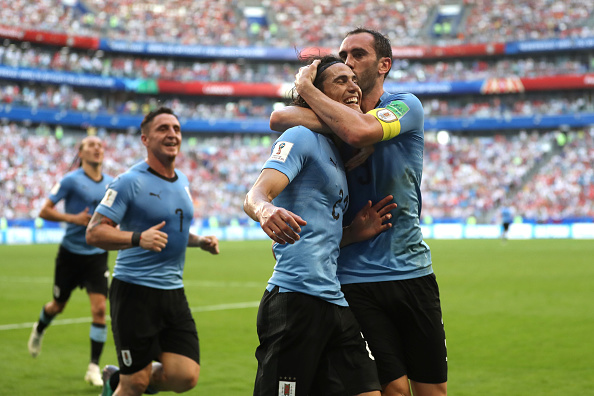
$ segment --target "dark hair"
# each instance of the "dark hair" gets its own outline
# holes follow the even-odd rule
[[[165,107],[160,107],[152,111],[147,114],[146,115],[140,125],[141,129],[141,133],[145,134],[145,132],[148,132],[147,129],[152,121],[155,117],[161,114],[170,114],[178,118],[176,114],[174,113],[172,109]]]
[[[388,37],[379,32],[374,30],[361,27],[359,27],[351,31],[346,34],[345,38],[349,36],[358,34],[367,33],[372,35],[374,39],[374,49],[378,60],[383,57],[387,57],[391,60],[393,59],[392,48],[391,43]],[[385,73],[384,78],[387,77],[392,67]]]
[[[327,55],[323,56],[316,56],[304,58],[307,62],[307,64],[311,64],[315,60],[321,60],[317,68],[317,72],[316,77],[313,83],[314,86],[323,92],[323,89],[322,89],[325,78],[323,75],[326,69],[335,64],[340,63],[344,64],[344,61],[335,55]],[[299,95],[297,93],[295,88],[293,88],[292,93],[292,100],[291,105],[299,106],[301,107],[310,108],[306,101]]]

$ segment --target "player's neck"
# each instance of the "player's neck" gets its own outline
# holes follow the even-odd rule
[[[364,113],[365,113],[375,108],[384,92],[383,85],[383,80],[377,80],[373,88],[367,92],[363,92],[363,98],[361,108]]]
[[[175,156],[173,159],[167,158],[160,159],[156,157],[149,154],[147,157],[146,161],[151,168],[156,172],[162,176],[167,178],[171,178],[175,177]]]
[[[102,176],[102,164],[96,164],[82,161],[82,166],[83,170],[87,176],[91,178],[92,180],[97,181],[101,180]]]

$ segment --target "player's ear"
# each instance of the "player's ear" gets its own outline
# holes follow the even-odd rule
[[[147,137],[143,132],[141,135],[141,142],[144,143],[142,144],[146,146],[147,144]]]
[[[378,67],[378,73],[382,75],[383,75],[387,74],[390,70],[392,65],[392,59],[388,57],[383,57],[379,60]]]

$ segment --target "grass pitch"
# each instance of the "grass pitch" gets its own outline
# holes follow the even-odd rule
[[[428,240],[433,252],[434,269],[440,285],[448,348],[449,369],[448,392],[455,396],[474,395],[593,395],[594,337],[594,243],[590,241],[555,240],[509,241],[504,243],[498,240]],[[46,334],[41,355],[35,359],[29,356],[26,345],[32,324],[37,318],[42,305],[51,298],[54,260],[57,248],[54,244],[28,246],[0,246],[0,394],[33,396],[58,395],[98,395],[101,391],[84,383],[83,378],[89,358],[89,306],[86,294],[79,290],[74,293],[64,313],[58,316]],[[197,387],[187,394],[215,396],[243,396],[251,394],[256,367],[254,353],[257,343],[255,324],[258,303],[273,267],[269,241],[251,242],[222,242],[220,256],[213,256],[195,249],[188,249],[185,276],[186,292],[197,323],[201,349],[201,376]],[[100,364],[113,364],[117,362],[111,332]],[[113,268],[114,252],[109,256]]]

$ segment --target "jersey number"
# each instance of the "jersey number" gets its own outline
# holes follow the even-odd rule
[[[181,208],[177,208],[175,212],[177,215],[179,212],[180,218],[180,232],[183,232],[183,210]]]
[[[336,201],[334,205],[333,206],[332,213],[332,217],[337,221],[340,217],[340,213],[337,211],[337,207],[340,203],[344,202],[344,206],[345,208],[348,204],[349,196],[344,197],[344,201],[343,198],[344,193],[342,189],[339,192],[340,199]]]

